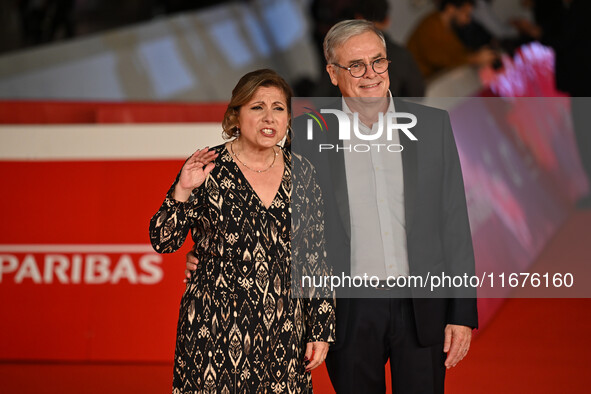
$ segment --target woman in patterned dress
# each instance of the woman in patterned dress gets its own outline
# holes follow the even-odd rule
[[[220,146],[198,150],[186,161],[161,206],[150,222],[150,236],[153,247],[158,253],[171,253],[181,247],[190,229],[194,243],[193,252],[199,260],[198,268],[192,274],[182,298],[177,329],[173,386],[173,393],[303,393],[312,391],[310,371],[324,361],[330,342],[334,342],[334,298],[322,289],[303,289],[296,275],[327,273],[323,236],[323,222],[320,190],[314,178],[314,170],[306,160],[277,145],[285,137],[290,120],[291,89],[276,72],[264,69],[245,74],[235,87],[223,121],[224,135],[232,140]]]

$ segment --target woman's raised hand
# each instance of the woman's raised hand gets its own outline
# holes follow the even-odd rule
[[[175,187],[173,198],[179,201],[187,201],[189,198],[192,190],[200,186],[205,180],[207,176],[215,166],[213,162],[218,156],[217,152],[206,147],[205,149],[198,150],[186,161],[182,169],[178,182]]]

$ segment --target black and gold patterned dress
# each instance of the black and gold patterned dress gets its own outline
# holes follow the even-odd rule
[[[150,220],[150,236],[153,247],[159,254],[179,250],[190,229],[195,244],[193,250],[200,261],[182,297],[178,323],[174,366],[173,393],[304,393],[312,391],[310,374],[305,372],[304,355],[306,343],[313,341],[334,342],[334,299],[327,293],[314,288],[301,297],[292,296],[297,292],[303,294],[297,278],[292,282],[292,272],[300,261],[299,273],[327,273],[323,236],[323,225],[320,190],[315,181],[313,168],[306,160],[283,149],[285,168],[279,189],[270,207],[265,207],[223,145],[214,148],[219,154],[214,168],[200,187],[193,190],[188,202],[180,202],[170,198],[178,178],[170,189],[160,209]],[[292,160],[299,174],[292,178]],[[292,220],[292,209],[297,212]]]

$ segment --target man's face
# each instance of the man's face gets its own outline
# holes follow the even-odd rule
[[[465,3],[460,7],[454,8],[454,11],[452,15],[452,23],[459,27],[468,25],[471,21],[471,17],[473,10],[473,5],[469,3]]]
[[[352,37],[335,50],[336,62],[342,66],[349,67],[353,64],[358,62],[365,63],[367,68],[366,72],[361,78],[355,78],[346,70],[332,64],[327,65],[327,70],[334,85],[339,87],[341,94],[345,97],[387,97],[389,86],[389,76],[387,71],[381,74],[375,73],[371,65],[373,61],[379,58],[386,57],[386,50],[380,38],[373,32],[369,31]]]

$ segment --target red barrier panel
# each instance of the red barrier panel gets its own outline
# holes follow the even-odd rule
[[[0,338],[0,359],[115,360],[171,361],[173,356],[179,302],[183,291],[184,254],[159,255],[151,250],[148,233],[148,221],[158,208],[183,161],[99,161],[95,162],[3,162],[0,166],[0,174],[5,192],[1,194],[2,222],[0,229],[0,318],[3,334]],[[191,241],[182,249],[187,251]]]
[[[0,124],[77,124],[100,123],[180,123],[203,122],[221,122],[227,103],[201,103],[197,104],[177,103],[134,103],[58,102],[0,101]]]

